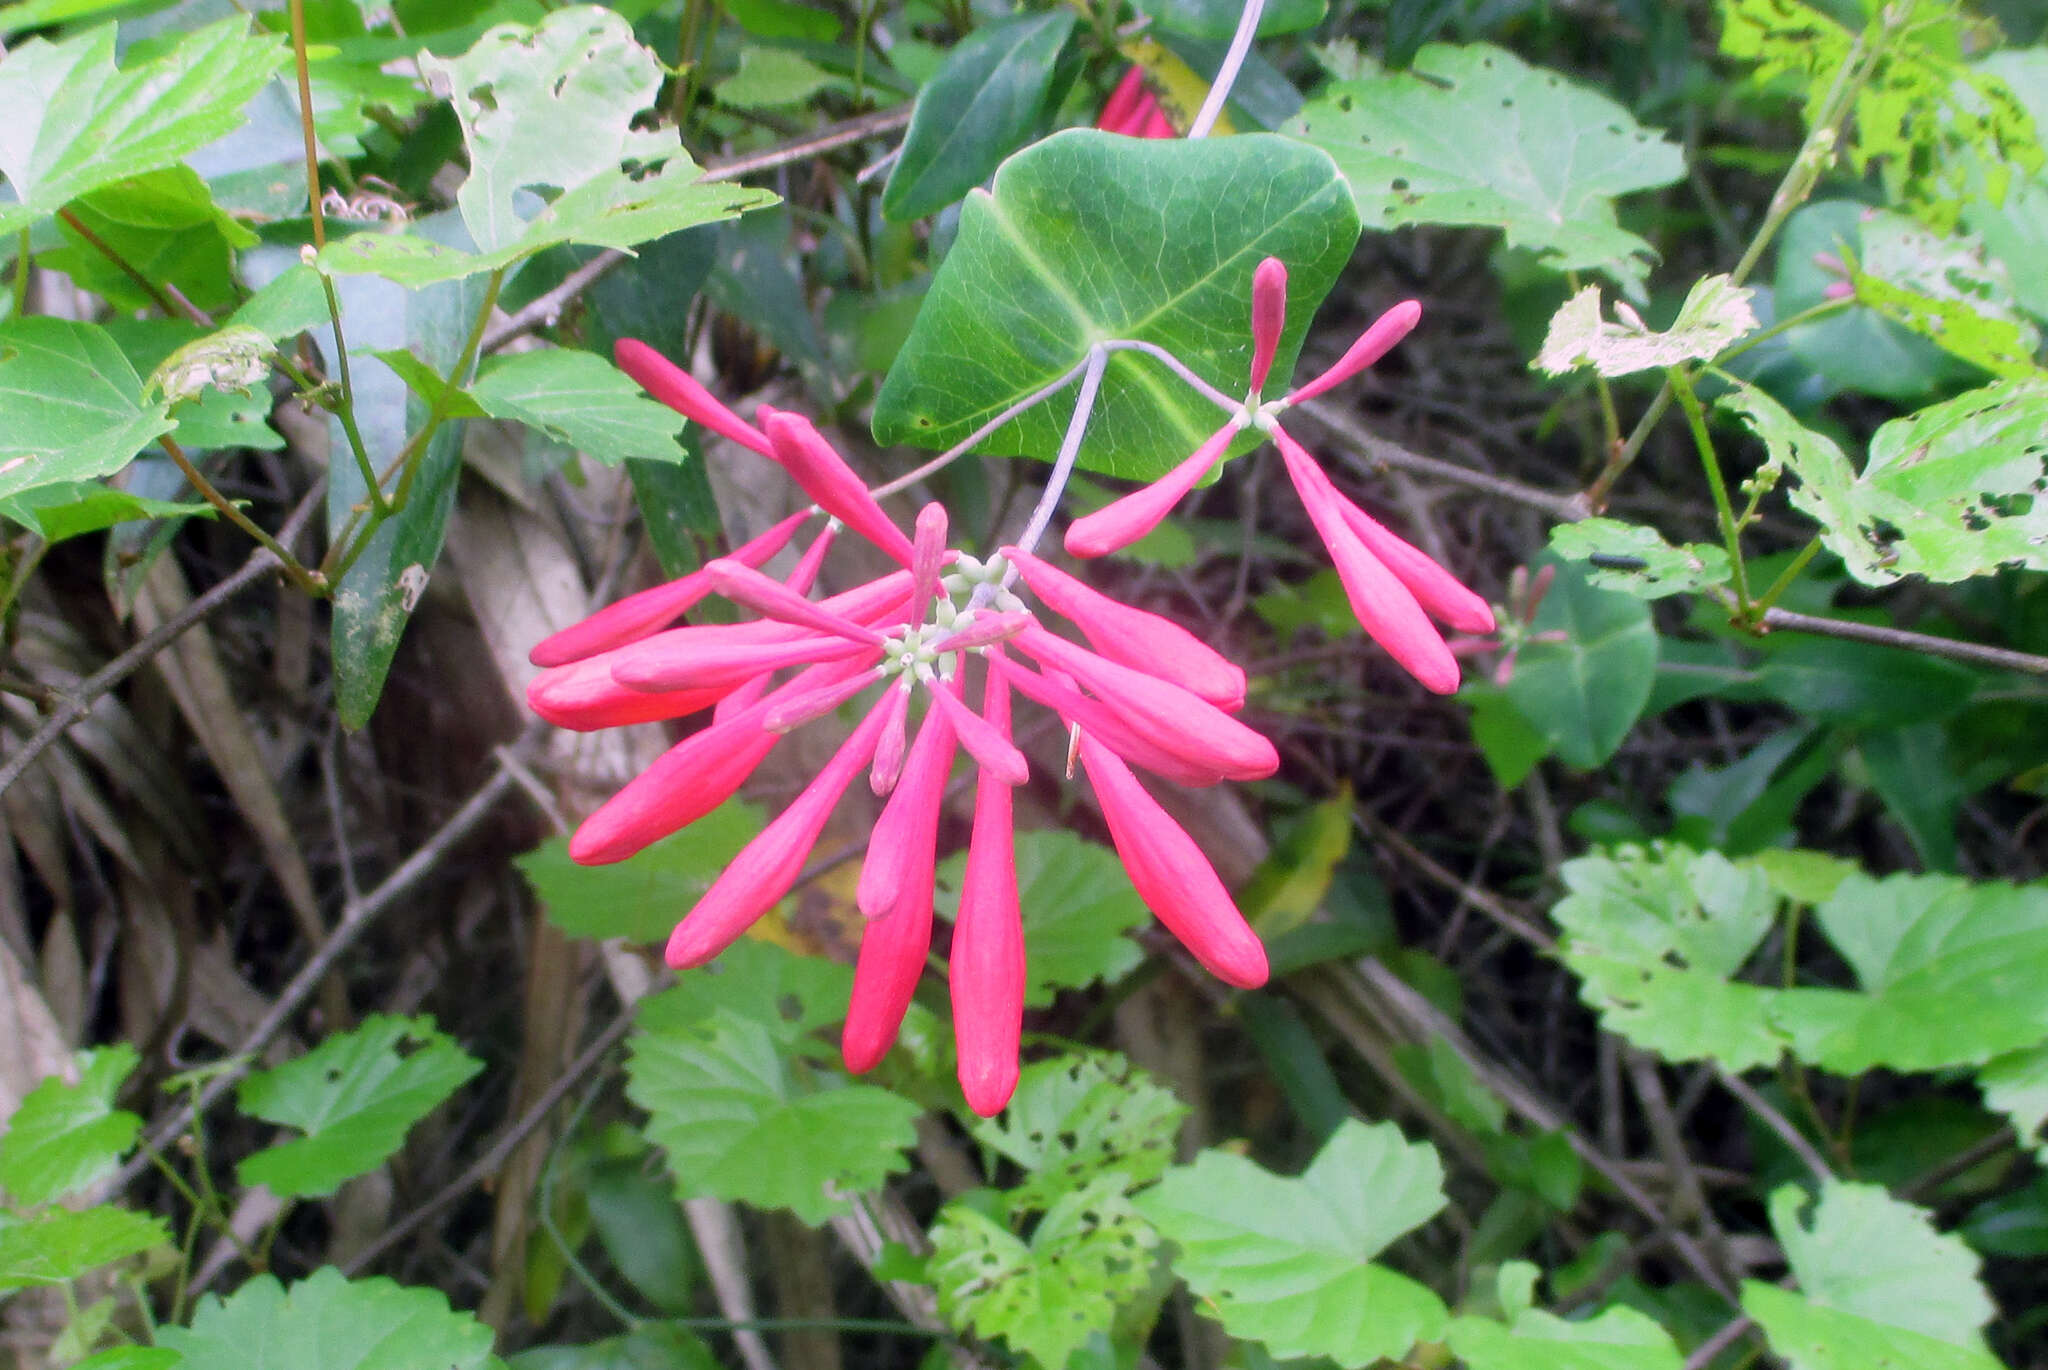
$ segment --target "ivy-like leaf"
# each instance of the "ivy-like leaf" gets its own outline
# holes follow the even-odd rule
[[[1028,950],[1026,1004],[1035,1007],[1051,1005],[1056,991],[1116,980],[1142,962],[1143,952],[1126,932],[1149,921],[1150,915],[1112,849],[1063,831],[1043,828],[1016,834],[1016,865],[1020,908]],[[966,857],[958,852],[938,867],[937,909],[948,918],[956,917]]]
[[[1960,1346],[1981,1346],[1981,1329],[1996,1311],[1979,1278],[1980,1258],[1958,1237],[1937,1232],[1927,1211],[1892,1198],[1880,1185],[1831,1182],[1823,1185],[1808,1222],[1800,1220],[1809,1196],[1796,1186],[1782,1186],[1770,1196],[1771,1223],[1804,1296],[1815,1303]]]
[[[1527,247],[1557,271],[1599,269],[1638,297],[1652,248],[1643,239],[1618,227],[1613,197],[1674,182],[1686,172],[1682,151],[1606,96],[1490,45],[1431,45],[1421,48],[1408,72],[1384,72],[1327,87],[1282,129],[1329,152],[1351,184],[1362,221],[1385,231],[1413,223],[1483,225],[1504,228],[1509,246]]]
[[[1537,633],[1562,632],[1563,641],[1535,641],[1523,649],[1505,693],[1510,702],[1550,743],[1566,764],[1587,768],[1602,764],[1614,753],[1647,704],[1655,680],[1658,644],[1648,607],[1636,596],[1596,588],[1576,564],[1564,563],[1531,625]]]
[[[566,837],[555,837],[514,860],[541,902],[548,920],[571,936],[595,938],[621,937],[636,943],[664,942],[677,922],[764,825],[761,807],[736,799],[722,805],[683,831],[657,842],[629,860],[606,866],[580,866],[569,859]]]
[[[17,1205],[41,1205],[79,1191],[112,1170],[135,1140],[141,1121],[135,1114],[114,1108],[115,1094],[140,1061],[134,1047],[123,1043],[78,1055],[78,1082],[70,1085],[57,1075],[46,1078],[22,1099],[0,1141],[0,1186]]]
[[[1617,301],[1615,323],[1602,319],[1600,287],[1590,285],[1580,290],[1552,318],[1535,365],[1554,376],[1588,365],[1600,375],[1612,377],[1674,366],[1685,360],[1709,360],[1759,325],[1751,305],[1754,289],[1735,286],[1726,274],[1706,277],[1691,287],[1670,330],[1653,332],[1628,304]]]
[[[1586,563],[1588,582],[1596,588],[1621,591],[1645,600],[1681,593],[1693,593],[1728,583],[1733,571],[1725,549],[1697,542],[1673,547],[1655,529],[1604,518],[1593,518],[1552,528],[1550,550],[1570,561]]]
[[[1176,1135],[1188,1110],[1178,1099],[1118,1054],[1056,1056],[1024,1068],[1009,1107],[997,1117],[978,1121],[972,1128],[977,1139],[1018,1163],[1029,1173],[1007,1196],[1012,1213],[1047,1208],[1058,1198],[1113,1170],[1128,1191],[1156,1180],[1172,1162]]]
[[[684,419],[675,411],[646,397],[635,383],[608,360],[580,349],[543,349],[492,360],[484,366],[468,392],[490,416],[525,424],[610,466],[628,458],[679,463],[685,454],[678,440]]]
[[[201,1300],[188,1327],[164,1326],[158,1330],[158,1343],[183,1355],[182,1370],[465,1370],[486,1365],[490,1360],[494,1333],[468,1313],[452,1310],[444,1294],[432,1289],[401,1286],[383,1277],[351,1282],[330,1266],[287,1288],[269,1274],[254,1276],[225,1301],[214,1295]]]
[[[1139,1210],[1180,1250],[1174,1268],[1233,1336],[1261,1341],[1275,1357],[1328,1356],[1348,1366],[1404,1357],[1417,1340],[1441,1340],[1448,1312],[1433,1291],[1371,1259],[1402,1235],[1432,1218],[1444,1205],[1441,1162],[1428,1144],[1408,1144],[1394,1124],[1368,1125],[1346,1119],[1298,1179],[1282,1179],[1238,1155],[1213,1149],[1202,1152],[1192,1165],[1175,1168],[1136,1201]]]
[[[1761,1282],[1745,1282],[1742,1288],[1742,1309],[1764,1329],[1774,1350],[1795,1370],[1865,1370],[1885,1366],[1910,1367],[1914,1370],[2005,1370],[1999,1361],[1980,1348],[1960,1346],[1824,1306],[1802,1296]]]
[[[115,27],[109,23],[56,43],[35,37],[13,49],[0,64],[0,108],[10,112],[0,124],[0,169],[16,194],[17,204],[0,203],[0,235],[14,233],[96,189],[168,166],[237,128],[242,110],[286,58],[287,50],[276,35],[249,36],[247,19],[236,18],[209,25],[183,37],[167,53],[123,71],[115,68]]]
[[[250,1074],[238,1088],[238,1104],[245,1112],[308,1134],[258,1152],[241,1162],[236,1173],[244,1184],[263,1184],[282,1197],[332,1194],[345,1180],[374,1170],[402,1146],[408,1130],[483,1067],[434,1026],[432,1019],[374,1015],[353,1031],[332,1036],[304,1056],[273,1069]]]
[[[32,1218],[20,1219],[0,1213],[0,1292],[21,1288],[63,1284],[100,1267],[149,1250],[170,1240],[161,1218],[103,1204],[82,1210],[52,1208]]]
[[[165,403],[143,399],[142,381],[107,331],[91,324],[38,316],[0,321],[0,497],[59,483],[87,480],[122,469],[147,444],[173,427]],[[51,396],[64,396],[64,404],[51,403]]]
[[[1469,1316],[1452,1322],[1447,1342],[1470,1370],[1682,1370],[1683,1358],[1671,1335],[1654,1320],[1628,1307],[1612,1307],[1589,1319],[1569,1321],[1538,1310],[1521,1310],[1510,1325]]]

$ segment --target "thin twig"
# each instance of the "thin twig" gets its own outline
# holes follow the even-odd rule
[[[1590,515],[1574,496],[1548,491],[1416,453],[1366,431],[1349,415],[1322,402],[1313,401],[1293,407],[1293,412],[1305,415],[1357,450],[1357,455],[1346,454],[1353,465],[1361,466],[1368,463],[1435,478],[1532,507],[1561,522],[1579,522]]]
[[[1716,1078],[1785,1144],[1819,1181],[1825,1183],[1835,1178],[1832,1167],[1816,1148],[1774,1105],[1734,1072],[1717,1065],[1715,1069]]]
[[[2039,676],[2048,676],[2048,657],[1879,625],[1824,617],[1771,607],[1762,617],[1762,627],[1768,630],[1790,630],[1891,647],[1980,666],[2017,671]]]
[[[1755,1328],[1756,1324],[1746,1315],[1738,1315],[1702,1343],[1685,1361],[1683,1370],[1704,1370],[1722,1353]]]

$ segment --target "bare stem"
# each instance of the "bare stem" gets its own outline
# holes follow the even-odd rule
[[[1265,0],[1246,0],[1230,45],[1212,81],[1208,92],[1186,135],[1190,140],[1206,137],[1221,115],[1231,89],[1241,70],[1255,36],[1264,8]]]
[[[323,593],[324,582],[216,488],[196,467],[175,440],[167,434],[156,439],[197,492],[225,518],[250,536],[274,556],[285,573],[304,590],[315,595]]]

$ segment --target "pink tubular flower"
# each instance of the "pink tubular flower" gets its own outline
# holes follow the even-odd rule
[[[1095,127],[1102,131],[1144,138],[1172,138],[1178,134],[1144,79],[1143,68],[1134,64],[1128,68],[1104,104]]]
[[[881,509],[858,476],[806,418],[762,407],[763,425],[775,456],[820,507],[904,565],[912,564],[912,544]]]
[[[715,398],[698,380],[641,341],[621,338],[614,347],[615,363],[656,399],[703,426],[717,432],[762,455],[775,459],[767,437]]]
[[[952,1005],[957,1044],[958,1078],[969,1106],[982,1117],[994,1116],[1007,1104],[1019,1077],[1018,1059],[1025,989],[1025,953],[1015,862],[1012,789],[1003,779],[984,769],[979,778],[966,866],[949,960]],[[1010,697],[1001,677],[992,672],[986,682],[982,718],[988,728],[1007,739],[1010,729]]]

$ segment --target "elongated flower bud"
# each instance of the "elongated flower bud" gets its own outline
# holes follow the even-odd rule
[[[654,398],[701,425],[772,459],[776,459],[768,438],[714,397],[699,381],[643,342],[633,339],[620,339],[614,346],[615,363]]]
[[[1036,673],[1014,661],[990,659],[991,672],[999,674],[1013,687],[1037,703],[1056,712],[1069,726],[1077,726],[1099,739],[1126,761],[1174,783],[1197,788],[1214,785],[1224,778],[1213,768],[1203,768],[1148,741],[1105,705],[1084,695],[1064,675]]]
[[[1147,92],[1141,67],[1134,64],[1128,67],[1104,103],[1096,125],[1102,131],[1117,133],[1128,132],[1128,122]]]
[[[1213,768],[1228,779],[1263,779],[1278,770],[1278,754],[1266,738],[1179,686],[1088,651],[1035,626],[1014,639],[1019,649],[1045,664],[1070,672],[1146,741],[1203,769]]]
[[[1125,765],[1098,740],[1084,733],[1079,744],[1082,762],[1099,801],[1116,850],[1142,900],[1203,965],[1225,982],[1248,990],[1264,984],[1269,973],[1265,951],[1199,847],[1143,788]]]
[[[781,738],[762,729],[751,709],[700,731],[678,743],[585,819],[573,835],[569,849],[572,860],[588,865],[618,862],[706,815],[734,793]]]
[[[934,500],[924,505],[917,515],[914,530],[913,586],[911,612],[913,617],[920,618],[928,612],[946,552],[948,521],[945,508]]]
[[[1006,641],[1037,621],[1029,612],[996,612],[977,610],[971,620],[964,626],[931,641],[929,645],[934,652],[955,652],[990,646]]]
[[[929,691],[931,698],[948,717],[960,746],[977,762],[984,776],[991,776],[1005,785],[1014,786],[1025,783],[1029,777],[1028,762],[1008,737],[1007,724],[1000,732],[970,709],[942,682]]]
[[[1150,533],[1185,495],[1204,478],[1241,430],[1233,424],[1224,425],[1184,461],[1157,480],[1070,524],[1063,540],[1068,554],[1085,558],[1103,556],[1127,546]]]
[[[907,567],[914,562],[913,545],[880,508],[866,486],[810,422],[797,414],[775,411],[766,420],[766,433],[775,453],[801,487],[820,507],[881,549],[887,556]]]
[[[714,958],[789,892],[799,875],[828,818],[856,773],[868,762],[883,722],[879,711],[873,709],[790,806],[743,848],[673,931],[664,954],[667,964],[678,969],[702,964]]]
[[[949,960],[952,1006],[958,1050],[958,1077],[969,1106],[982,1117],[993,1116],[1005,1107],[1016,1086],[1026,974],[1025,951],[1017,884],[1011,787],[985,768],[978,779],[973,825]],[[1010,732],[1010,694],[1000,675],[991,669],[986,682],[982,719],[985,727],[1004,737]]]
[[[1157,98],[1148,91],[1139,109],[1143,116],[1130,131],[1131,136],[1149,139],[1172,139],[1178,136],[1178,129]]]
[[[1285,323],[1287,280],[1287,268],[1278,258],[1268,257],[1261,262],[1255,272],[1253,282],[1251,325],[1254,347],[1250,371],[1250,389],[1255,393],[1261,391],[1267,381]]]
[[[879,633],[825,609],[784,584],[752,568],[721,558],[707,563],[704,570],[721,596],[769,617],[856,642],[877,645],[883,640]]]
[[[763,726],[773,732],[784,733],[827,713],[871,686],[880,678],[876,672],[868,671],[844,681],[826,684],[788,696],[764,714]]]
[[[1363,543],[1414,596],[1421,607],[1432,617],[1456,631],[1471,634],[1491,634],[1497,627],[1491,606],[1430,557],[1383,526],[1338,491],[1339,506],[1347,524]]]
[[[1396,305],[1375,321],[1330,369],[1286,397],[1290,403],[1299,403],[1315,397],[1349,379],[1377,361],[1402,340],[1419,323],[1421,308],[1418,302],[1411,300]]]
[[[611,676],[611,653],[602,654],[539,672],[527,686],[527,702],[534,712],[553,725],[579,732],[683,717],[719,703],[730,691],[730,687],[655,693],[636,690],[618,684]]]
[[[905,760],[907,742],[906,719],[911,690],[900,683],[886,692],[879,706],[884,712],[884,725],[875,754],[870,774],[870,789],[878,798],[892,793],[901,775]]]
[[[1012,547],[1003,549],[1003,556],[1018,569],[1026,584],[1043,603],[1078,626],[1098,653],[1123,664],[1167,678],[1221,709],[1234,712],[1244,704],[1246,673],[1183,628],[1164,617],[1118,602],[1031,554]]]
[[[818,535],[806,549],[784,584],[798,595],[808,595],[815,584],[823,562],[836,541],[838,526],[829,519]],[[748,565],[759,565],[750,561]]]
[[[664,657],[623,656],[613,665],[613,679],[630,688],[655,691],[708,688],[740,682],[753,676],[795,665],[819,663],[878,653],[875,646],[820,634],[783,641],[705,641],[687,655],[671,653]]]
[[[951,720],[941,708],[928,710],[905,761],[901,777],[876,822],[856,890],[856,905],[867,918],[882,917],[896,908],[905,891],[922,879],[927,885],[931,882],[939,811],[956,744]]]
[[[535,666],[550,667],[564,665],[643,638],[667,626],[711,592],[709,580],[701,570],[619,600],[543,640],[532,649],[528,658]],[[733,551],[728,559],[757,567],[786,546],[810,513],[793,514]]]
[[[1366,633],[1385,648],[1394,659],[1433,692],[1447,694],[1456,692],[1460,679],[1459,665],[1411,592],[1373,554],[1352,530],[1338,503],[1339,497],[1313,459],[1285,432],[1276,428],[1274,436],[1296,489],[1316,529],[1330,553],[1353,611]]]

